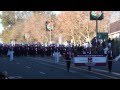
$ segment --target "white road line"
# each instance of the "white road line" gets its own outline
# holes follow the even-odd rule
[[[113,72],[111,73],[119,76],[120,76],[120,73]]]
[[[90,72],[100,75],[108,77],[114,79],[120,79],[120,78],[119,78],[112,76],[107,75],[100,73],[92,71],[90,71]],[[82,70],[84,70],[88,72],[89,72],[89,70],[80,68],[74,67],[75,68]]]
[[[108,71],[100,69],[93,68],[91,69],[103,72],[107,72],[108,74]],[[110,73],[114,75],[120,76],[120,73],[112,72]]]
[[[58,67],[55,67],[55,66],[43,63],[39,63],[41,64],[48,65],[46,66],[51,66],[55,68],[65,70],[66,72],[66,69]],[[94,76],[88,75],[86,76],[91,77],[93,78],[91,79],[95,78],[93,79],[102,79]],[[74,73],[78,73],[78,72],[71,70],[68,72]],[[82,73],[81,75],[83,75]],[[35,60],[35,62],[36,62],[36,61]],[[85,75],[85,74],[84,73],[84,75]]]
[[[93,79],[93,76],[95,80],[95,78],[98,79],[102,79],[95,76],[87,75],[88,77],[92,77]],[[53,67],[67,71],[66,70],[66,69],[53,66]],[[70,70],[71,73],[79,73],[76,71]],[[83,75],[82,73],[81,75]],[[85,74],[84,73],[84,75],[85,75]]]
[[[91,72],[99,75],[104,76],[115,79],[120,79],[120,78],[114,77],[115,76],[110,76],[96,72],[87,70],[85,69],[80,68],[71,66],[73,68],[79,69],[82,70],[89,72]],[[34,59],[39,60],[52,63],[52,62],[39,59],[35,58],[31,58]],[[62,64],[56,63],[60,65],[64,65],[66,64]],[[32,57],[27,57],[30,58]]]
[[[46,65],[51,66],[57,68],[62,69],[66,71],[66,69],[53,66],[53,65],[43,63]],[[77,71],[70,70],[70,72],[75,73]],[[31,59],[35,59],[39,60],[41,59],[33,58]],[[62,65],[64,64],[60,64],[58,63],[56,64]],[[50,61],[46,61],[44,62],[48,62]],[[49,62],[52,63],[54,62]],[[43,59],[42,61],[44,61]],[[36,62],[35,60],[34,62]]]
[[[108,74],[108,71],[99,69],[92,68],[95,70],[102,71],[103,72],[107,72]],[[120,76],[120,73],[112,72],[112,74]],[[61,65],[66,65],[64,64],[58,64]],[[73,67],[74,69],[74,66],[70,66]],[[50,61],[45,61],[48,62]],[[80,69],[79,67],[78,69]],[[44,60],[43,59],[43,61],[44,61]],[[52,63],[52,62],[51,61],[51,63]]]
[[[112,79],[120,79],[120,78],[114,77],[115,76],[110,76],[103,74],[97,72],[91,71],[94,73],[104,76],[108,77]]]
[[[103,72],[107,72],[109,71],[98,69],[92,68],[95,70],[97,70]]]
[[[103,70],[92,68],[95,70],[101,71],[103,72],[107,72],[109,71]],[[120,73],[112,72],[110,73],[116,75],[120,76]]]
[[[44,63],[39,63],[41,64],[48,65],[46,66],[51,66],[55,68],[65,70],[66,72],[66,69],[58,67],[48,64]],[[97,79],[102,79],[94,76],[88,75],[88,76],[93,78],[93,77]],[[68,72],[75,73],[79,73],[76,71],[71,70]],[[40,62],[34,61],[32,62],[36,62],[38,63]],[[35,58],[34,58],[32,59],[37,59]],[[83,75],[83,74],[82,73],[82,75]]]
[[[92,70],[96,70],[99,71],[107,73],[106,72],[108,73],[108,71],[100,69],[97,69],[92,67]],[[87,68],[83,67],[81,68],[85,69]]]
[[[39,71],[39,73],[43,74],[47,74],[46,73]]]

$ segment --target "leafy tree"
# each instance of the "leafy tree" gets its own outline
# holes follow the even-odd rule
[[[2,15],[1,16],[3,26],[5,30],[8,29],[15,24],[15,16],[14,11],[3,11]]]

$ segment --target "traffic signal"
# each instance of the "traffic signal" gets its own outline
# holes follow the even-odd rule
[[[101,11],[90,11],[90,20],[102,20],[103,18],[103,12]]]

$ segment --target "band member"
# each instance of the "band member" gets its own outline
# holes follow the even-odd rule
[[[67,70],[69,72],[71,61],[71,53],[68,49],[65,53],[65,58]]]
[[[111,48],[109,48],[108,53],[108,68],[109,72],[111,72],[112,66],[113,56]]]
[[[90,65],[92,62],[92,58],[90,57],[88,58],[88,62],[89,66],[88,64],[88,70],[91,71],[91,65]]]

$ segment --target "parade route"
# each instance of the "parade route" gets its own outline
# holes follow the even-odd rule
[[[3,58],[0,58],[0,71],[6,71],[8,72],[8,76],[12,79],[18,79],[16,78],[21,79],[119,79],[120,77],[120,76],[117,72],[110,73],[104,70],[102,72],[102,69],[97,70],[93,69],[91,70],[93,71],[88,71],[86,67],[74,67],[72,64],[71,67],[70,72],[67,72],[66,67],[66,65],[64,61],[61,61],[57,63],[54,62],[53,58],[49,57],[43,57],[45,58],[37,57],[22,57],[18,58],[17,56],[17,58],[15,57],[13,61],[9,61],[9,58],[5,58],[7,57]],[[116,76],[115,74],[116,73]]]

